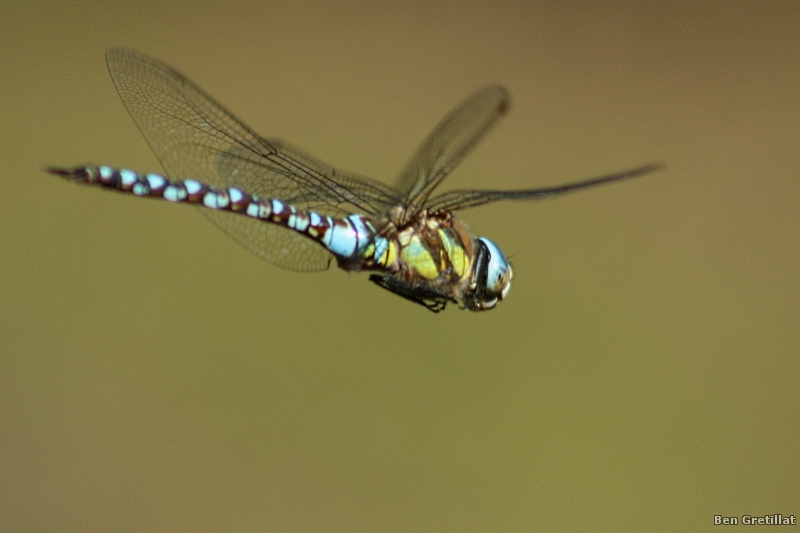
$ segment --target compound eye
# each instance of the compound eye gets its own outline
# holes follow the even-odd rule
[[[487,238],[480,237],[479,240],[485,244],[489,252],[490,256],[487,266],[487,274],[485,292],[487,296],[496,297],[501,300],[506,297],[510,288],[510,284],[513,274],[510,266],[506,258],[497,245]]]

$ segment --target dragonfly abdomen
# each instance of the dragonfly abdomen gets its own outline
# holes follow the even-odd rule
[[[213,187],[194,179],[173,181],[161,175],[152,173],[142,174],[129,169],[117,169],[104,165],[89,165],[69,169],[49,168],[48,171],[76,183],[100,186],[141,197],[154,197],[177,203],[188,203],[219,211],[228,211],[282,226],[297,232],[319,243],[334,255],[345,270],[377,269],[381,270],[391,267],[397,258],[397,245],[392,241],[379,235],[371,220],[358,214],[352,214],[345,218],[325,216],[312,211],[306,212],[278,199],[263,199],[234,187],[223,189]]]

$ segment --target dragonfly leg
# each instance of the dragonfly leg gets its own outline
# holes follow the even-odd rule
[[[425,307],[432,312],[437,313],[444,310],[448,301],[456,303],[456,300],[448,294],[429,287],[413,286],[391,275],[380,275],[372,274],[369,278],[373,283],[408,300],[421,305]]]

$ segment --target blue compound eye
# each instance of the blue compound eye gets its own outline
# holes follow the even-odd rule
[[[489,252],[490,256],[487,267],[487,273],[485,293],[490,296],[494,296],[501,300],[506,297],[510,288],[510,284],[513,274],[512,270],[506,258],[500,248],[490,240],[486,238],[481,237],[478,239],[485,244]]]

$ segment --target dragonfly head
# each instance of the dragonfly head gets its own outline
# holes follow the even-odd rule
[[[510,264],[498,246],[487,238],[481,237],[477,240],[477,253],[475,263],[475,289],[467,300],[467,307],[472,310],[486,310],[494,308],[498,302],[506,297],[510,289],[513,274]]]

